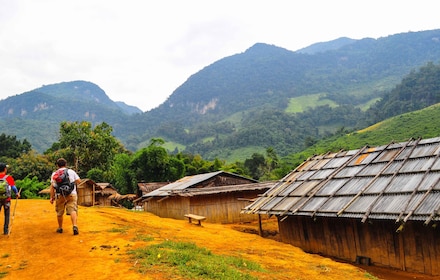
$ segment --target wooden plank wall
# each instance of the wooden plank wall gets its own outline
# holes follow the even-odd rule
[[[179,196],[171,197],[160,202],[158,198],[154,198],[144,203],[144,209],[149,212],[161,217],[180,219],[185,219],[184,215],[189,213],[204,216],[207,218],[206,222],[215,223],[232,223],[256,221],[258,220],[258,215],[242,214],[239,212],[250,202],[237,199],[240,198],[250,199],[255,197],[261,192],[257,191],[249,191],[245,192],[234,192],[188,197],[181,197]]]
[[[408,222],[401,233],[396,232],[398,225],[391,221],[373,221],[361,224],[360,220],[337,218],[318,218],[314,220],[310,217],[291,216],[284,220],[279,219],[279,228],[281,240],[285,242],[301,248],[307,252],[324,255],[351,262],[355,262],[358,256],[370,258],[372,265],[394,268],[406,271],[422,273],[435,276],[440,275],[440,229],[423,226],[423,222]]]
[[[85,187],[77,188],[78,204],[78,205],[85,206],[92,206],[94,205],[94,201],[93,188],[87,185],[87,187]]]
[[[167,218],[179,219],[183,219],[184,214],[190,213],[189,201],[190,201],[188,197],[181,197],[175,196],[177,197],[171,197],[163,200],[157,199],[159,198],[154,198],[144,203],[144,207],[145,211],[152,213],[160,217]]]
[[[249,192],[233,192],[191,197],[190,208],[190,212],[194,214],[205,216],[208,219],[205,221],[212,223],[224,223],[222,224],[256,221],[258,220],[258,215],[240,214],[241,210],[250,202],[247,201],[239,200],[239,198],[251,199],[257,196],[261,192],[255,191]]]

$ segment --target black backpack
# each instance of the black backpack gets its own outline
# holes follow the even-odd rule
[[[66,196],[70,195],[73,190],[74,190],[75,184],[74,182],[70,182],[70,181],[67,168],[63,169],[59,169],[54,173],[53,178],[53,179],[55,183],[55,187],[56,193]]]

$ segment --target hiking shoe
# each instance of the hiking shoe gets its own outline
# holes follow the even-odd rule
[[[73,226],[73,233],[74,235],[78,235],[79,233],[78,227],[77,226]]]
[[[59,228],[55,231],[58,233],[63,233],[63,229],[61,228]]]

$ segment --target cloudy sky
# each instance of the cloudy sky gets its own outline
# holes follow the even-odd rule
[[[90,81],[101,87],[113,101],[121,101],[147,111],[163,103],[172,92],[193,74],[222,58],[243,52],[256,43],[266,43],[294,51],[314,43],[329,41],[343,36],[358,39],[367,37],[376,38],[404,32],[436,29],[440,28],[437,0],[394,0],[385,1],[371,0],[275,0],[271,1],[251,0],[163,0],[157,1],[135,0],[120,1],[112,0],[0,0],[0,100],[49,84],[78,80]]]

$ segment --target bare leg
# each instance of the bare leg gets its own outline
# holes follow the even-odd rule
[[[57,216],[58,226],[60,228],[62,228],[63,222],[63,216]]]
[[[77,226],[77,213],[76,211],[72,211],[70,215],[72,223],[72,226]]]

